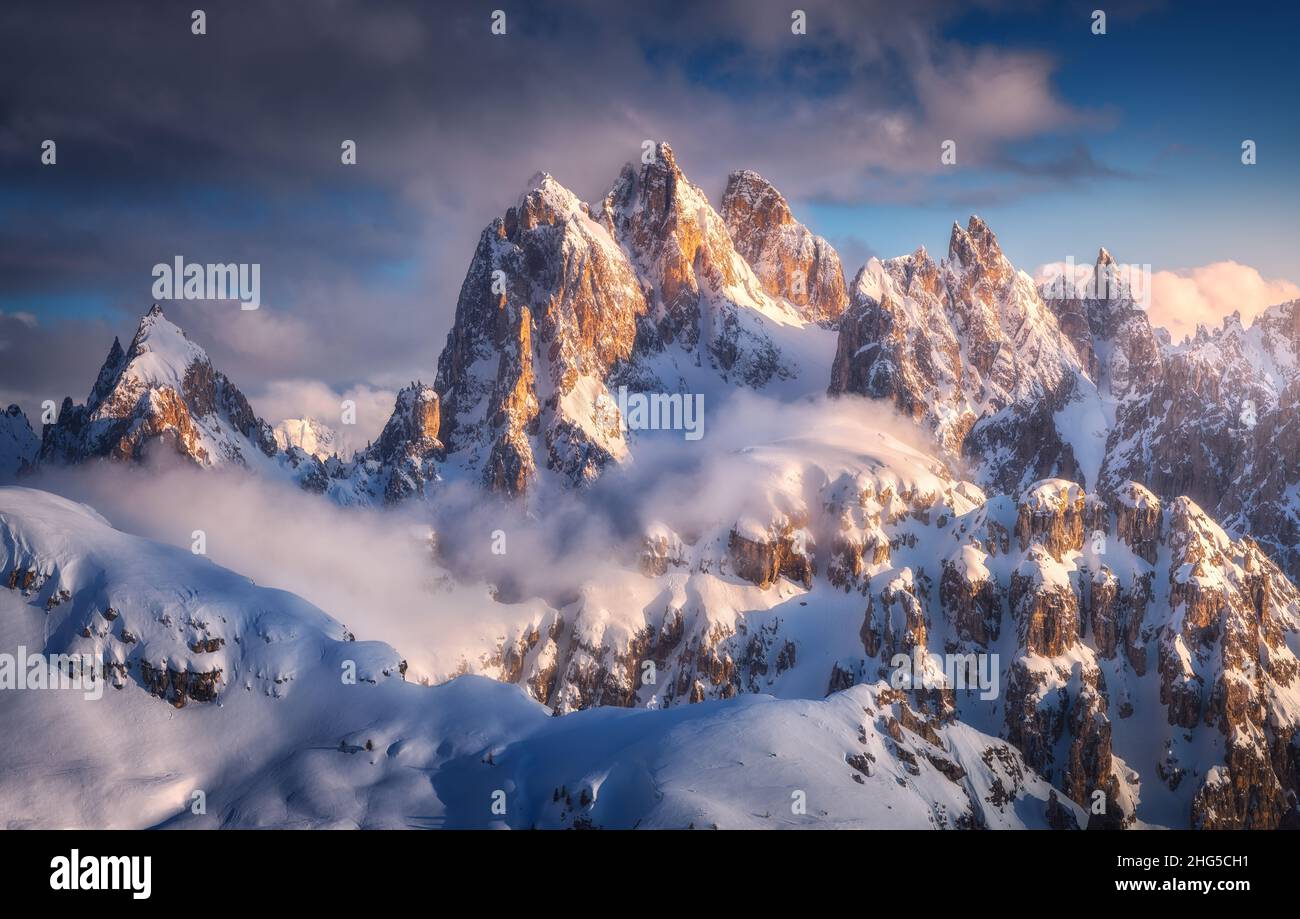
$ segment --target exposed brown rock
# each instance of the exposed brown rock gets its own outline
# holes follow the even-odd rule
[[[1060,561],[1066,552],[1083,548],[1086,527],[1085,516],[1086,496],[1083,489],[1073,483],[1062,480],[1048,480],[1034,484],[1022,497],[1018,505],[1018,514],[1015,532],[1022,550],[1027,549],[1031,542],[1041,542],[1055,560]]]
[[[955,629],[959,638],[986,647],[1000,635],[1002,603],[996,580],[989,578],[971,579],[969,569],[963,569],[944,560],[940,582],[940,603],[946,616]]]
[[[175,671],[166,666],[155,667],[143,659],[140,663],[140,675],[145,688],[151,693],[170,702],[177,708],[183,707],[189,701],[208,702],[216,700],[222,678],[222,670],[218,668],[208,672],[188,671]]]
[[[829,324],[838,319],[848,301],[843,272],[838,256],[826,240],[814,235],[795,220],[785,199],[776,188],[756,173],[749,171],[731,173],[721,203],[721,211],[738,253],[750,263],[767,293],[794,303],[808,320]]]
[[[760,542],[743,537],[734,528],[731,532],[728,547],[734,571],[739,576],[765,589],[770,586],[780,577],[785,577],[810,589],[815,568],[807,531],[800,531],[790,524],[785,524],[766,540]]]
[[[1134,482],[1127,482],[1119,488],[1112,502],[1115,515],[1117,537],[1148,563],[1154,564],[1161,532],[1161,504],[1158,498],[1146,488]]]

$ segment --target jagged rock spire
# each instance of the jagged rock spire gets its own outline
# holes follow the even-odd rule
[[[966,267],[992,263],[1003,259],[1003,255],[995,235],[985,221],[977,215],[972,215],[969,219],[967,227],[963,229],[958,222],[954,222],[950,237],[948,259]]]

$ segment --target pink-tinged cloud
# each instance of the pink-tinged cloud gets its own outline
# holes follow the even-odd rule
[[[1249,325],[1253,318],[1270,306],[1300,297],[1300,285],[1284,279],[1266,279],[1255,268],[1232,261],[1223,261],[1185,271],[1161,271],[1153,273],[1151,280],[1151,319],[1153,324],[1167,328],[1176,341],[1195,333],[1198,324],[1217,328],[1225,317],[1239,310],[1243,324]]]

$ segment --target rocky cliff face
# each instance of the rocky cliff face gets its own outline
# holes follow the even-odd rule
[[[757,387],[798,373],[800,368],[781,352],[768,327],[776,322],[799,322],[798,309],[767,294],[751,266],[737,253],[725,220],[713,209],[704,193],[684,176],[669,145],[660,143],[639,170],[627,165],[600,205],[598,217],[635,266],[646,287],[653,331],[642,343],[651,353],[681,349],[672,362],[706,363],[724,379]]]
[[[1040,292],[1072,343],[1104,399],[1122,403],[1147,391],[1160,380],[1163,370],[1159,343],[1144,308],[1134,298],[1129,276],[1106,249],[1101,248],[1088,278],[1073,279],[1062,277],[1039,288]]]
[[[1247,329],[1235,316],[1177,346],[1151,326],[1120,265],[1102,248],[1092,271],[1092,285],[1061,279],[1036,291],[1004,258],[989,227],[974,217],[966,228],[954,227],[947,258],[936,263],[922,250],[901,258],[869,262],[850,286],[850,304],[843,317],[829,391],[889,399],[901,413],[933,431],[945,453],[970,463],[986,489],[1012,494],[1048,474],[1068,477],[1108,497],[1138,481],[1164,502],[1187,495],[1239,534],[1251,534],[1293,578],[1300,574],[1300,510],[1295,410],[1300,400],[1300,306],[1292,302],[1268,309]]]
[[[439,476],[438,466],[445,457],[445,448],[439,437],[441,424],[440,399],[433,388],[417,381],[399,391],[393,412],[378,439],[345,463],[335,457],[323,462],[311,462],[316,458],[290,454],[291,461],[300,461],[299,481],[305,488],[327,492],[343,503],[368,503],[381,501],[391,506],[413,497],[430,497]]]
[[[1017,625],[1019,650],[1007,673],[1006,734],[1035,766],[1084,806],[1100,790],[1110,816],[1133,820],[1134,782],[1162,781],[1194,826],[1273,826],[1284,812],[1285,794],[1299,779],[1289,752],[1297,721],[1288,708],[1300,689],[1293,649],[1300,610],[1294,587],[1251,541],[1234,542],[1194,502],[1181,497],[1164,512],[1151,492],[1131,482],[1103,507],[1070,482],[1038,483],[1019,500],[1015,520],[1023,555],[1010,573],[1009,613]],[[1139,731],[1150,731],[1151,711],[1139,711],[1141,687],[1154,681],[1169,729],[1159,762],[1142,763],[1135,752],[1144,741],[1115,733],[1112,719],[1145,718]],[[1158,649],[1155,672],[1147,672],[1147,647]]]
[[[1143,416],[1141,442],[1148,444],[1153,461],[1152,488],[1163,496],[1186,493],[1221,518],[1238,533],[1248,533],[1287,568],[1293,579],[1300,577],[1299,528],[1300,441],[1296,438],[1297,410],[1300,397],[1300,301],[1293,301],[1267,310],[1246,330],[1235,317],[1228,317],[1221,328],[1166,352],[1167,377],[1184,384],[1183,396],[1165,408],[1162,396],[1172,396],[1172,385],[1154,393]],[[1188,451],[1179,460],[1178,446]]]
[[[1131,482],[1105,500],[1062,478],[1035,483],[1016,499],[992,498],[939,472],[930,480],[918,472],[907,485],[865,477],[830,479],[808,503],[763,525],[746,520],[692,542],[662,530],[648,538],[636,582],[616,589],[638,611],[630,620],[617,615],[603,592],[546,615],[506,642],[489,668],[563,711],[599,704],[666,706],[757,691],[780,694],[815,684],[832,693],[861,682],[896,679],[900,654],[913,674],[900,686],[914,705],[1003,735],[1031,768],[1101,823],[1128,827],[1149,820],[1199,826],[1275,826],[1299,780],[1293,752],[1300,673],[1293,648],[1300,633],[1300,597],[1282,572],[1251,541],[1235,541],[1185,497],[1165,507],[1147,488]],[[986,699],[971,681],[953,685],[953,660],[962,674],[978,660],[995,678]]]
[[[478,472],[487,487],[512,495],[521,493],[543,466],[576,483],[594,478],[605,464],[626,453],[615,401],[606,383],[613,369],[632,356],[640,319],[648,312],[641,285],[627,258],[581,201],[549,176],[539,176],[517,205],[485,229],[461,290],[454,325],[440,359],[436,388],[444,400],[444,439],[450,452],[461,454],[464,465]]]
[[[1041,289],[1089,371],[1110,420],[1096,488],[1106,494],[1131,481],[1141,482],[1165,502],[1187,495],[1238,534],[1251,534],[1293,579],[1300,575],[1300,506],[1293,486],[1300,483],[1300,444],[1295,436],[1296,408],[1300,403],[1300,303],[1294,301],[1269,308],[1247,329],[1236,314],[1225,319],[1219,330],[1200,328],[1195,336],[1175,346],[1153,328],[1114,258],[1102,249],[1093,270],[1094,284],[1087,286],[1058,281]]]
[[[1232,448],[1244,451],[1238,472],[1218,503],[1217,513],[1235,533],[1250,534],[1287,572],[1293,581],[1300,579],[1300,471],[1300,379],[1293,378],[1280,391],[1275,405],[1264,409],[1254,427],[1241,428]],[[1289,307],[1296,315],[1300,315],[1300,306],[1293,302]]]
[[[1287,640],[1294,641],[1300,599],[1294,587],[1249,539],[1234,542],[1189,499],[1180,497],[1169,511],[1169,604],[1173,613],[1159,639],[1160,700],[1167,706],[1169,724],[1185,729],[1189,737],[1203,731],[1218,732],[1226,763],[1209,771],[1192,802],[1192,826],[1208,828],[1275,828],[1287,810],[1287,793],[1297,790],[1294,745],[1297,716],[1278,708],[1279,701],[1292,699],[1300,685],[1300,667]]]

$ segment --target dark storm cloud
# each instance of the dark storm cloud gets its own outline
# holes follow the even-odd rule
[[[164,2],[6,4],[0,11],[0,79],[8,89],[0,114],[0,309],[35,313],[41,348],[57,336],[65,355],[39,369],[35,360],[0,359],[0,390],[86,389],[98,365],[71,365],[108,347],[107,327],[128,338],[149,301],[150,267],[173,258],[262,264],[263,308],[255,314],[212,303],[168,308],[241,386],[253,392],[279,379],[318,379],[335,385],[432,376],[465,267],[483,225],[515,200],[529,174],[547,170],[588,200],[598,198],[645,139],[669,139],[685,169],[715,200],[730,169],[758,168],[797,202],[921,201],[931,192],[940,141],[961,138],[963,162],[1021,179],[1002,151],[1005,144],[1084,125],[1089,118],[1061,101],[1051,87],[1052,61],[1033,53],[953,45],[941,33],[958,4],[806,3],[808,35],[790,34],[791,4],[774,2],[498,4],[334,1],[296,3],[226,2],[206,4],[208,35],[190,34],[190,6]],[[50,322],[69,294],[94,291],[103,319]],[[2,356],[36,343],[32,331],[11,330]],[[58,141],[58,166],[39,166],[40,142]],[[493,6],[507,11],[507,36],[489,33]],[[358,165],[340,165],[340,142],[357,141]]]
[[[68,395],[79,401],[85,399],[94,381],[94,375],[107,356],[115,331],[107,321],[85,320],[72,323],[62,321],[40,324],[29,314],[0,312],[0,363],[4,376],[0,383],[0,408],[16,402],[27,412],[31,424],[38,434],[42,402],[49,400],[57,405]]]

